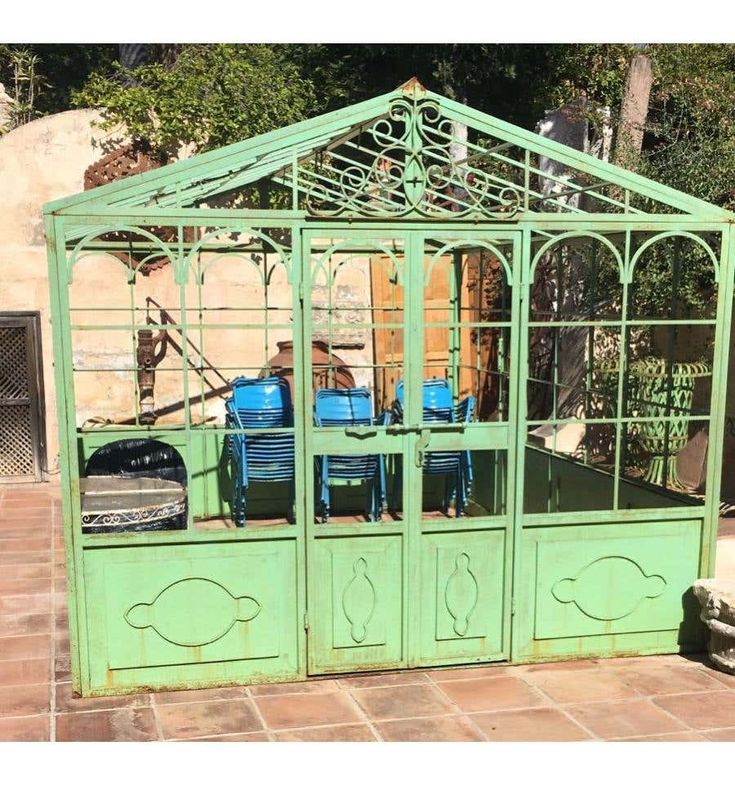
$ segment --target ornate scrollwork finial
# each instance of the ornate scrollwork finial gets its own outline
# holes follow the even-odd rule
[[[325,153],[314,160],[314,170],[302,169],[301,180],[307,184],[306,207],[312,215],[326,217],[347,215],[371,218],[394,218],[412,216],[429,218],[477,216],[497,220],[509,219],[517,213],[521,204],[521,192],[505,180],[468,163],[456,161],[450,153],[450,145],[454,138],[454,123],[442,114],[441,107],[435,100],[425,97],[426,91],[414,78],[399,88],[403,94],[393,99],[385,116],[378,119],[361,134],[360,141]]]

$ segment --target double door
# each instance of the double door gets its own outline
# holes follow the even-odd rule
[[[303,346],[313,350],[304,352],[303,402],[306,487],[315,491],[306,495],[306,542],[308,671],[312,674],[502,660],[509,655],[514,510],[517,378],[517,331],[520,287],[513,282],[520,269],[520,232],[511,230],[465,231],[437,227],[388,232],[370,228],[321,228],[302,233]],[[354,418],[343,416],[358,399],[362,402]],[[318,392],[325,388],[341,391],[330,398]],[[341,403],[342,420],[328,408]]]

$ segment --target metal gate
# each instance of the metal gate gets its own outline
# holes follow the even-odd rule
[[[315,487],[315,493],[307,496],[308,670],[313,673],[501,660],[509,657],[511,571],[514,511],[516,392],[516,329],[519,304],[514,278],[520,266],[520,231],[468,231],[410,228],[404,232],[364,229],[319,230],[304,232],[304,346],[326,345],[326,361],[305,353],[304,376],[306,424],[306,488]],[[364,363],[350,364],[355,386],[350,391],[326,393],[310,380],[331,373],[339,390],[339,347],[363,348]],[[355,390],[361,391],[369,416],[349,400]],[[339,402],[353,407],[340,423]]]
[[[44,462],[42,382],[40,368],[40,342],[39,315],[35,313],[11,313],[0,315],[0,482],[11,482],[40,480]]]

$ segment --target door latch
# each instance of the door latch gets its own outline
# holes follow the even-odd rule
[[[424,462],[424,457],[425,451],[429,444],[431,439],[431,431],[428,429],[421,429],[420,433],[417,440],[415,448],[415,463],[416,467],[421,468]]]

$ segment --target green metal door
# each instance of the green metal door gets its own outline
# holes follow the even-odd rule
[[[305,379],[305,411],[316,413],[306,420],[306,489],[315,488],[307,503],[307,614],[309,674],[499,660],[508,658],[514,499],[516,392],[515,344],[519,288],[512,286],[518,263],[520,233],[510,230],[466,231],[408,226],[403,230],[324,227],[303,232],[304,312]],[[344,391],[333,395],[342,402],[357,394],[370,401],[370,421],[336,422],[325,418],[324,387]],[[435,405],[433,394],[451,399],[450,407]]]

